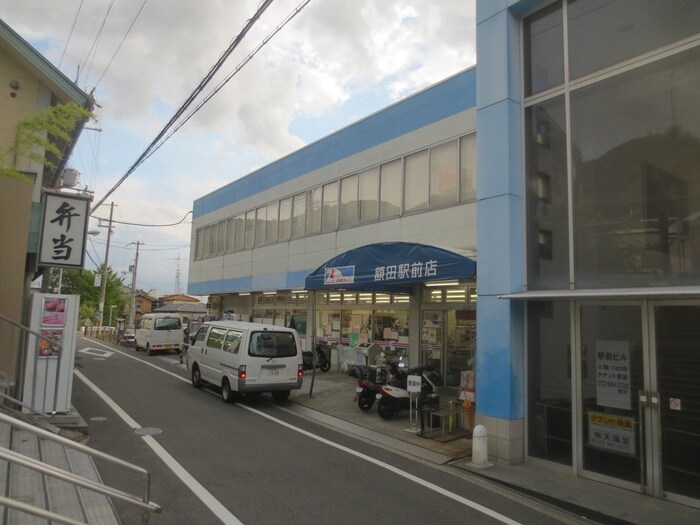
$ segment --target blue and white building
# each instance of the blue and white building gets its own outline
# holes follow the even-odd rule
[[[305,334],[351,345],[367,341],[407,356],[411,364],[434,362],[454,386],[475,366],[477,420],[489,430],[489,452],[499,462],[546,461],[563,464],[575,475],[698,506],[700,495],[700,139],[700,3],[691,1],[621,0],[477,0],[477,65],[195,201],[189,293],[211,296],[222,314],[228,311],[255,319],[284,323],[300,321]]]

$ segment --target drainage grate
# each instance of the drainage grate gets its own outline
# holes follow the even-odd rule
[[[163,432],[163,430],[158,428],[152,427],[141,427],[143,428],[139,428],[135,429],[135,433],[138,435],[142,436],[149,435],[155,435],[159,434]]]

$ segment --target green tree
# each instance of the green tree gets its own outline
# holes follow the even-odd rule
[[[54,171],[58,166],[52,159],[59,161],[63,158],[63,154],[57,143],[61,141],[69,145],[72,141],[72,132],[80,122],[92,117],[92,113],[87,109],[73,102],[48,107],[19,122],[16,129],[15,143],[0,152],[0,175],[31,181],[15,165],[16,159],[21,157],[28,158]]]
[[[94,324],[97,320],[96,313],[98,309],[101,287],[95,285],[95,274],[103,274],[105,265],[101,265],[96,271],[69,269],[63,271],[61,282],[61,293],[80,296],[80,319],[89,318]],[[109,321],[110,306],[115,305],[112,315],[112,325],[117,317],[124,315],[128,299],[123,292],[124,280],[109,267],[105,292],[105,314],[103,318],[103,325],[107,325]],[[59,272],[53,271],[50,276],[49,289],[54,290],[58,289]]]

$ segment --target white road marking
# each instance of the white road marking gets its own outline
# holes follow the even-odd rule
[[[79,350],[80,353],[91,355],[98,357],[107,358],[113,355],[115,353],[112,351],[110,351],[93,348],[88,347],[83,349]]]
[[[251,407],[239,403],[237,406],[299,433],[380,467],[468,507],[508,525],[521,525],[519,522],[486,507],[418,477],[403,471],[393,466],[334,442],[292,425]],[[162,372],[173,376],[189,384],[189,380],[146,361],[142,360],[123,352],[116,350],[116,352],[153,367]],[[157,444],[152,436],[144,436],[151,439]],[[172,461],[179,466],[175,460],[168,454]],[[90,381],[80,374],[85,381]],[[163,453],[167,454],[164,448]],[[189,475],[182,469],[185,474]],[[76,369],[75,373],[79,373]]]
[[[141,438],[171,470],[225,525],[243,525],[241,521],[237,518],[209,492],[167,452],[164,447],[157,442],[153,436],[146,435]],[[128,426],[134,429],[141,428],[139,424],[115,402],[78,370],[74,368],[74,374],[82,381],[106,403]]]

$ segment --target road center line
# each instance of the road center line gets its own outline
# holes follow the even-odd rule
[[[209,492],[180,464],[150,435],[142,436],[144,441],[176,476],[224,523],[228,525],[243,525],[241,521],[237,518]],[[93,383],[79,370],[74,369],[74,374],[105,402],[127,425],[134,429],[142,427],[134,419],[103,391]]]
[[[251,407],[238,403],[237,406],[311,438],[342,451],[376,465],[457,502],[508,525],[520,525],[520,523],[495,511],[411,474],[403,471],[393,466],[344,446],[331,441],[283,421]],[[120,354],[145,364],[185,382],[189,382],[189,380],[163,369],[156,365],[137,358],[126,353],[116,350]],[[162,452],[167,453],[164,448]]]

